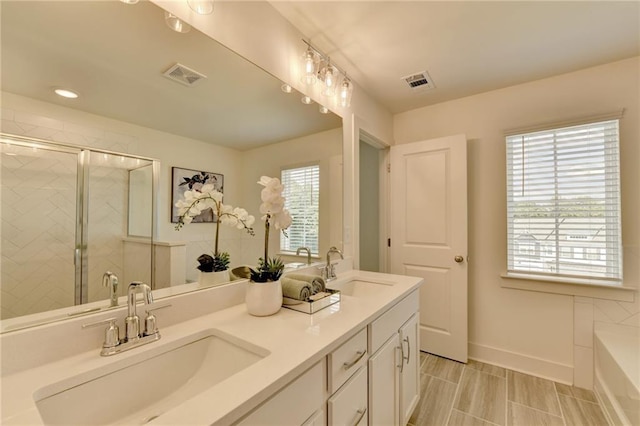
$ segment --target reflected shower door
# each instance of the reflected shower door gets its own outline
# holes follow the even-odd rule
[[[57,149],[51,150],[43,146],[8,143],[3,140],[0,144],[1,195],[1,247],[2,261],[0,270],[2,297],[1,319],[5,319],[74,305],[74,288],[70,283],[76,282],[76,272],[74,256],[76,245],[76,212],[78,157],[78,151]]]
[[[141,228],[146,223],[148,237],[139,236],[129,238],[129,218],[135,216],[134,212],[141,209],[137,202],[140,196],[130,199],[130,172],[142,168],[150,168],[152,161],[127,157],[117,154],[91,151],[86,169],[88,178],[86,182],[87,194],[85,233],[87,268],[87,275],[82,288],[82,303],[109,299],[109,289],[102,286],[102,277],[107,270],[117,275],[120,283],[118,291],[119,296],[125,295],[127,285],[132,281],[141,281],[151,284],[152,247],[151,242],[151,212],[149,200],[149,207],[139,220]],[[152,190],[150,178],[148,183],[139,191],[150,197]]]

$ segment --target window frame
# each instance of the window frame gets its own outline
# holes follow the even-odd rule
[[[631,300],[635,289],[623,286],[622,241],[621,218],[620,163],[619,154],[621,143],[621,112],[595,117],[591,119],[560,123],[534,128],[514,130],[505,133],[505,151],[506,187],[507,202],[512,200],[510,192],[514,188],[509,186],[509,178],[508,173],[510,172],[508,138],[515,136],[545,131],[550,132],[575,126],[596,124],[602,122],[617,121],[618,136],[616,146],[618,156],[616,160],[617,172],[617,210],[619,227],[617,233],[619,248],[618,254],[619,274],[618,278],[561,275],[533,273],[509,268],[509,258],[510,250],[519,249],[511,228],[513,217],[506,210],[507,232],[506,246],[507,256],[506,262],[507,270],[502,274],[501,287],[565,294],[594,297],[598,296],[616,300]],[[600,250],[596,256],[602,257]],[[586,257],[590,250],[584,251]]]
[[[316,250],[313,249],[313,247],[309,247],[312,258],[319,258],[320,254],[320,202],[321,170],[322,168],[320,162],[313,162],[298,164],[283,166],[280,172],[280,179],[285,188],[283,195],[286,199],[285,206],[290,212],[292,216],[292,224],[287,231],[289,234],[294,224],[295,219],[295,215],[291,210],[289,204],[288,206],[289,198],[287,192],[291,188],[288,188],[283,176],[285,172],[293,170],[312,168],[316,168],[317,178],[317,186],[318,186],[315,204],[317,207],[317,223],[316,221],[317,230],[315,246]],[[292,240],[288,237],[284,237],[280,232],[279,241],[279,250],[282,255],[296,255],[296,248],[291,248],[291,245],[287,244],[288,247],[284,247],[283,242]]]

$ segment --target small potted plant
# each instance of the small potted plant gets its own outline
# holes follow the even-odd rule
[[[285,199],[282,195],[283,187],[279,179],[263,176],[257,183],[265,187],[261,190],[261,202],[260,211],[263,215],[261,219],[265,221],[265,235],[264,256],[260,258],[256,269],[251,269],[251,276],[245,299],[248,311],[251,315],[260,316],[272,315],[279,311],[282,304],[282,290],[280,279],[284,269],[284,264],[279,257],[269,257],[269,236],[271,227],[284,232],[291,224],[292,220],[288,210],[284,208]]]
[[[179,217],[175,229],[179,230],[186,224],[192,223],[193,218],[211,208],[216,218],[214,251],[213,256],[205,254],[198,257],[199,266],[197,267],[200,272],[199,283],[203,285],[219,284],[230,281],[228,269],[230,261],[229,253],[219,251],[219,236],[221,223],[239,229],[243,229],[253,237],[254,233],[252,226],[256,219],[244,209],[223,204],[222,200],[223,194],[215,189],[213,184],[206,184],[197,189],[190,190],[184,192],[184,198],[176,203]]]

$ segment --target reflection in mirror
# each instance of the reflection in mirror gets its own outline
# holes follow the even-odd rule
[[[153,193],[148,189],[153,187],[153,170],[152,163],[129,171],[128,228],[128,235],[135,237],[152,237],[152,227],[149,218],[153,217]]]
[[[90,149],[8,136],[0,138],[0,163],[2,202],[1,264],[2,320],[107,299],[111,297],[110,288],[103,286],[103,275],[108,272],[124,281],[134,278],[151,282],[151,242],[153,215],[150,201],[145,207],[126,202],[134,195],[130,193],[129,176],[132,171],[152,170],[152,160]],[[129,218],[136,217],[149,237],[138,240],[144,243],[145,249],[135,252],[135,263],[126,263],[126,254],[133,254],[129,241],[125,238]],[[134,188],[141,199],[152,199],[153,180],[152,176],[144,182],[139,182]],[[115,295],[123,296],[126,290],[121,287]]]
[[[177,233],[171,221],[171,167],[217,172],[225,176],[224,202],[245,208],[259,219],[260,189],[256,183],[261,175],[280,177],[283,169],[314,163],[320,165],[319,250],[322,255],[331,245],[342,246],[342,121],[334,114],[320,114],[316,105],[302,105],[299,93],[283,94],[280,81],[193,28],[188,34],[178,34],[165,26],[163,10],[146,0],[131,6],[117,1],[99,2],[1,1],[2,132],[50,140],[73,146],[89,146],[99,151],[124,152],[160,160],[157,196],[157,233],[154,237],[156,262],[153,272],[156,296],[198,289],[197,256],[213,251],[214,225],[210,223],[192,224]],[[220,247],[231,254],[231,267],[256,264],[262,249],[262,222],[256,221],[256,237],[225,228],[220,237]],[[149,246],[139,240],[149,236],[148,224],[133,212],[129,210],[115,238],[148,253]],[[148,209],[148,202],[135,194],[138,181],[148,180],[147,172],[130,167],[125,178],[124,203]],[[191,88],[166,77],[162,73],[178,62],[207,76]],[[45,281],[75,283],[73,260],[74,240],[65,243],[72,252]],[[93,272],[90,253],[88,270],[101,277],[111,263],[103,246],[92,248],[100,258]],[[100,286],[101,292],[88,293],[86,309],[109,306],[109,293]],[[76,100],[61,99],[52,93],[53,86],[71,87],[81,94]],[[150,280],[122,273],[121,288],[133,279]],[[277,234],[269,245],[273,254],[280,252]],[[75,302],[75,290],[71,284],[66,296]],[[6,203],[14,204],[3,192],[3,223]],[[28,232],[34,239],[42,237],[35,227]],[[103,213],[102,209],[89,215],[89,221]],[[3,312],[12,299],[2,298]],[[284,261],[304,261],[304,257],[291,257]],[[123,254],[126,262],[133,262],[134,257]],[[57,309],[59,305],[51,304],[41,309]],[[41,292],[50,291],[44,283]]]

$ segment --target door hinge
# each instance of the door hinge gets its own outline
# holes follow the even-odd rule
[[[388,238],[387,243],[388,247],[391,247],[391,240],[392,239]]]
[[[391,170],[391,166],[389,162],[387,165],[387,171],[389,174]]]

